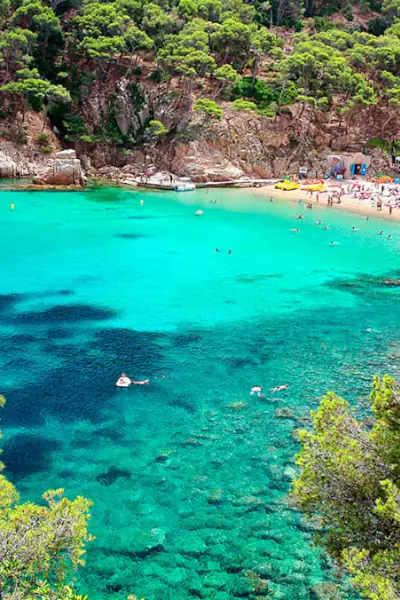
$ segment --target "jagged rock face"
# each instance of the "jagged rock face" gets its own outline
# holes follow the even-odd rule
[[[65,150],[55,154],[54,160],[49,163],[46,173],[35,179],[35,183],[44,185],[81,186],[85,185],[86,181],[83,173],[80,160],[76,158],[76,154],[75,150]]]
[[[120,130],[123,135],[131,134],[133,137],[144,126],[149,117],[149,109],[142,89],[135,83],[133,89],[129,87],[129,83],[125,78],[118,82],[113,102],[115,119]]]
[[[173,142],[168,150],[171,170],[182,176],[191,176],[194,181],[221,181],[240,178],[244,175],[263,178],[271,178],[299,172],[300,166],[307,166],[311,176],[321,178],[326,171],[326,157],[333,152],[356,152],[364,149],[366,143],[371,139],[385,137],[385,128],[389,127],[395,140],[400,137],[400,115],[392,113],[391,118],[386,111],[376,108],[359,109],[355,114],[340,117],[335,113],[315,112],[310,106],[292,105],[291,110],[273,118],[262,117],[254,113],[233,112],[227,103],[224,107],[224,117],[221,121],[204,123],[194,114],[189,126],[199,126],[196,142],[179,143]],[[378,150],[365,150],[372,158],[371,174],[393,172],[393,166],[388,155]]]
[[[20,170],[18,164],[3,152],[0,152],[0,178],[13,178],[18,176]]]

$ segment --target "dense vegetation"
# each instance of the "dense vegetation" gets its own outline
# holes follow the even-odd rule
[[[0,597],[4,600],[85,600],[82,596],[75,594],[73,586],[73,570],[84,563],[85,543],[91,539],[87,531],[87,525],[91,503],[81,496],[72,501],[64,498],[62,489],[47,491],[43,496],[44,502],[39,505],[29,502],[21,503],[16,488],[0,473]],[[5,402],[4,397],[0,395],[0,408]],[[0,463],[0,470],[5,466]]]
[[[302,472],[294,485],[294,493],[303,509],[310,514],[319,516],[321,521],[320,539],[335,560],[346,567],[363,596],[372,600],[396,600],[400,597],[400,390],[393,378],[386,376],[382,379],[375,377],[371,397],[373,418],[362,421],[357,420],[346,401],[330,393],[323,399],[319,408],[313,415],[313,430],[300,432],[302,450],[298,457],[298,464]]]
[[[179,78],[179,93],[206,100],[209,116],[218,118],[222,115],[214,105],[222,100],[231,101],[233,109],[256,111],[263,115],[272,116],[294,102],[308,103],[322,111],[334,110],[349,111],[360,105],[395,104],[400,103],[400,0],[361,0],[354,4],[340,0],[191,0],[1,0],[0,5],[0,104],[0,117],[23,120],[26,106],[45,112],[67,140],[89,143],[102,140],[121,141],[121,134],[112,117],[99,131],[89,133],[81,113],[82,104],[96,82],[126,77],[132,86],[132,103],[144,103],[136,84],[142,78],[153,81],[154,85]]]

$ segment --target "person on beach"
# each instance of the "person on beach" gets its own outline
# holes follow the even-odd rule
[[[289,388],[290,387],[286,384],[282,385],[280,385],[270,389],[270,391],[274,393],[277,392],[284,390]]]
[[[260,398],[261,398],[262,388],[261,386],[253,386],[251,389],[250,395],[256,395]]]
[[[392,214],[393,208],[392,204],[390,204],[389,207],[389,215],[390,215]]]
[[[377,210],[380,211],[382,210],[382,199],[379,198],[377,202]]]

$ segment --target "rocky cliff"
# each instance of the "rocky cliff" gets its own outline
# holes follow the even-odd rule
[[[78,156],[89,175],[117,173],[117,169],[140,175],[152,165],[180,176],[187,176],[198,182],[234,180],[244,176],[267,178],[297,172],[300,166],[306,165],[312,175],[322,176],[325,170],[325,157],[332,153],[361,151],[369,140],[376,138],[391,140],[400,138],[400,115],[391,107],[365,107],[351,113],[341,114],[338,110],[323,113],[302,102],[289,106],[272,118],[261,116],[254,112],[240,112],[232,110],[230,103],[222,104],[225,116],[220,120],[205,119],[192,111],[195,96],[180,90],[178,81],[155,85],[143,78],[133,84],[122,78],[108,83],[96,82],[86,96],[82,109],[88,133],[93,134],[103,128],[112,115],[113,124],[135,150],[126,153],[120,143],[105,141],[88,142],[77,140],[75,145]],[[42,116],[30,112],[24,125],[26,139],[16,143],[9,134],[0,138],[0,177],[38,176],[36,181],[58,185],[82,185],[84,181],[80,163],[75,155],[55,155],[62,147],[49,123],[43,128]],[[393,166],[388,155],[378,150],[367,150],[372,156],[371,173],[392,172]],[[160,120],[171,133],[151,142],[142,135],[150,119]],[[48,137],[48,147],[44,148],[37,144],[44,134]]]

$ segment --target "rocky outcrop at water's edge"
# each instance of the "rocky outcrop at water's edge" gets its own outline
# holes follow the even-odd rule
[[[50,160],[46,171],[41,175],[34,179],[34,183],[41,185],[79,186],[83,186],[87,183],[81,165],[81,161],[77,158],[75,150],[65,150],[56,153],[54,157]]]

